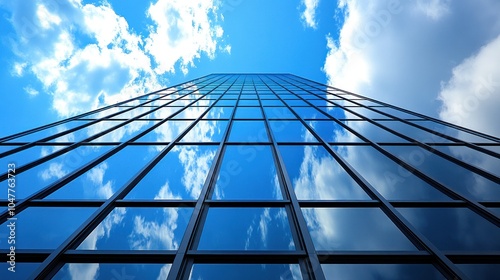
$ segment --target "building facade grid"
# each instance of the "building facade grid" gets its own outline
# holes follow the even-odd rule
[[[412,274],[439,279],[465,279],[498,275],[500,264],[500,163],[500,139],[356,94],[289,74],[213,74],[54,123],[0,139],[0,160],[4,166],[15,164],[16,187],[15,214],[18,218],[16,260],[18,270],[25,270],[29,279],[63,279],[84,271],[105,277],[106,265],[111,265],[108,275],[128,275],[119,266],[141,264],[140,269],[156,271],[158,278],[179,279],[221,279],[237,270],[278,279],[326,279],[359,273],[353,270]],[[117,234],[128,238],[129,246],[102,243],[135,210],[134,231]],[[6,190],[1,220],[4,239],[0,242],[4,263],[8,265],[10,248],[7,244],[8,222],[12,217]],[[85,214],[67,214],[72,223],[54,221],[54,228],[33,229],[28,226],[37,217],[58,220],[53,216],[38,213],[65,213],[81,211]],[[174,235],[166,246],[151,246],[153,232],[138,231],[137,224],[154,229],[165,243],[165,235]],[[148,212],[153,217],[162,213],[168,221],[166,228],[144,221]],[[238,235],[237,221],[250,217],[244,236]],[[113,167],[118,169],[108,184],[101,178]],[[43,246],[43,235],[55,235],[50,246]],[[90,195],[91,185],[75,183],[85,180],[101,187]],[[179,180],[187,193],[177,192],[172,180]],[[12,178],[6,171],[0,179],[6,187]],[[183,171],[176,170],[175,159],[185,167]],[[161,178],[170,176],[170,187]],[[261,240],[257,241],[253,231],[260,232]],[[29,234],[20,231],[29,228]]]

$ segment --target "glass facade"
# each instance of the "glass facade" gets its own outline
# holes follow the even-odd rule
[[[0,248],[3,260],[0,279],[379,279],[495,279],[500,273],[500,139],[290,74],[213,74],[28,131],[0,138],[0,164],[6,169],[1,175],[3,209],[0,213]]]

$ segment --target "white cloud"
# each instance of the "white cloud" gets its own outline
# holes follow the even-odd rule
[[[43,91],[52,95],[53,100],[52,107],[60,116],[65,117],[88,111],[103,105],[112,103],[163,87],[166,80],[158,75],[167,72],[174,72],[177,62],[185,74],[189,67],[195,67],[195,58],[199,58],[203,54],[214,57],[216,50],[230,52],[230,46],[220,46],[224,31],[218,23],[218,1],[191,1],[187,4],[181,1],[157,1],[151,5],[147,16],[151,17],[153,23],[143,37],[132,30],[125,18],[117,14],[106,1],[96,4],[86,4],[79,0],[51,1],[47,0],[6,2],[3,6],[12,14],[10,19],[16,35],[10,41],[12,49],[18,59],[13,65],[12,75],[19,77],[31,72],[42,83]],[[157,66],[153,68],[152,61],[154,57]],[[166,14],[174,16],[165,18]]]
[[[106,171],[108,167],[107,162],[103,162],[89,171],[86,176],[89,181],[95,186],[95,190],[98,196],[102,198],[107,199],[112,196],[114,192],[113,189],[113,181],[107,181],[104,185],[104,176]]]
[[[163,221],[159,223],[155,221],[147,221],[143,216],[134,216],[134,228],[129,237],[129,241],[131,249],[138,250],[165,249],[168,250],[173,250],[178,248],[178,242],[174,240],[175,234],[174,232],[177,228],[177,223],[179,215],[178,213],[178,209],[172,208],[164,208],[163,213],[164,211]]]
[[[491,42],[482,47],[478,53],[467,58],[459,65],[453,68],[453,74],[450,80],[444,84],[438,98],[444,103],[439,115],[443,120],[490,134],[500,138],[500,128],[496,120],[500,120],[500,113],[499,109],[500,105],[500,65],[496,62],[500,61],[500,35]]]
[[[31,86],[27,86],[23,88],[30,96],[37,96],[39,93],[39,91],[38,91],[32,87]]]
[[[203,52],[211,58],[214,57],[218,39],[222,39],[223,31],[221,26],[217,24],[218,20],[217,11],[218,7],[215,1],[211,0],[206,1],[202,0],[191,1],[175,0],[170,1],[160,0],[150,6],[148,10],[148,14],[155,24],[151,29],[151,33],[146,40],[146,49],[154,58],[157,65],[155,69],[156,73],[161,74],[167,72],[175,72],[174,66],[179,62],[182,72],[186,74],[189,66],[194,67],[194,60],[199,58]]]
[[[179,160],[184,168],[184,173],[182,178],[182,182],[185,187],[187,191],[193,198],[197,199],[200,193],[210,168],[210,164],[215,155],[215,151],[200,152],[198,147],[188,146],[180,146],[177,148],[179,151]]]
[[[55,162],[51,163],[50,163],[49,167],[41,172],[40,174],[41,178],[45,181],[49,180],[53,178],[59,179],[66,175],[68,171],[64,169],[64,165],[60,163]]]
[[[456,1],[402,1],[394,0],[378,1],[344,0],[339,2],[339,9],[343,10],[344,20],[338,40],[334,40],[332,36],[327,36],[327,46],[328,52],[323,69],[327,76],[330,85],[357,93],[438,118],[441,105],[437,97],[441,89],[441,82],[449,79],[455,66],[497,36],[500,32],[500,20],[494,11],[500,10],[500,1],[488,0],[471,3]],[[465,17],[467,21],[466,28],[463,27]]]
[[[302,4],[305,8],[301,15],[301,18],[306,26],[316,29],[317,27],[317,22],[315,18],[316,12],[319,2],[319,0],[302,0]]]
[[[450,12],[450,0],[418,0],[416,3],[416,9],[428,17],[434,20],[438,20]]]

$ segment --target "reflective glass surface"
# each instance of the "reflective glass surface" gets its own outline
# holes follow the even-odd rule
[[[238,107],[236,110],[235,116],[233,117],[240,119],[262,119],[263,117],[261,110],[259,107]]]
[[[96,209],[92,207],[30,207],[16,215],[17,220],[8,221],[0,225],[0,236],[6,237],[0,239],[0,249],[8,249],[12,244],[8,244],[7,237],[11,231],[7,225],[15,224],[15,247],[17,250],[22,249],[55,249],[73,233]]]
[[[329,119],[326,115],[316,109],[312,107],[293,107],[293,109],[301,118],[306,119]]]
[[[165,207],[161,208],[117,207],[111,211],[108,215],[77,248],[84,250],[173,250],[177,249],[181,240],[192,213],[192,208],[171,208]]]
[[[229,142],[268,142],[269,140],[266,127],[265,126],[265,122],[260,120],[252,121],[242,121],[234,120],[232,124],[231,130],[229,136]]]
[[[265,107],[264,110],[265,114],[268,119],[296,119],[295,115],[286,107]]]
[[[204,119],[228,119],[230,118],[233,111],[233,108],[231,107],[212,107],[208,112],[203,118]]]
[[[299,200],[305,200],[309,199],[316,200],[369,200],[370,198],[352,178],[335,160],[322,146],[281,146],[279,148],[289,176],[294,188],[296,195]]]
[[[379,208],[303,208],[302,211],[306,220],[312,239],[317,250],[381,251],[413,251],[417,249]]]
[[[418,141],[426,143],[451,143],[452,141],[421,129],[402,122],[396,121],[379,121],[379,123],[391,129],[399,132]]]
[[[213,121],[201,120],[196,123],[194,127],[179,141],[181,142],[220,142],[225,131],[228,121]]]
[[[193,121],[183,121],[169,120],[157,127],[140,138],[135,142],[168,142],[172,141],[188,127]]]
[[[196,280],[200,279],[207,280],[227,280],[238,279],[242,280],[269,279],[302,279],[300,268],[298,264],[194,264],[190,273],[189,279]]]
[[[495,157],[473,149],[465,146],[433,146],[433,148],[462,161],[473,166],[480,168],[494,175],[500,174],[500,158]]]
[[[464,272],[470,279],[484,280],[497,279],[499,275],[500,268],[500,264],[496,263],[497,264],[457,264],[460,270]]]
[[[388,200],[449,200],[451,199],[427,183],[385,156],[381,153],[370,146],[346,146],[343,148],[339,148],[339,154],[364,178],[380,193]]]
[[[437,155],[419,147],[403,146],[388,146],[384,148],[395,154],[406,162],[427,174],[432,178],[445,185],[451,189],[467,197],[477,200],[491,201],[494,200],[500,200],[500,188],[498,184],[470,171],[459,165],[449,161]]]
[[[351,121],[347,124],[356,131],[371,141],[376,142],[399,142],[404,143],[408,141],[380,127],[367,121]]]
[[[170,270],[171,264],[131,264],[127,263],[121,264],[111,263],[67,263],[62,267],[52,279],[58,280],[75,279],[113,280],[153,279],[166,279]]]
[[[292,237],[287,213],[284,208],[218,208],[210,207],[208,212],[197,249],[202,250],[295,250],[295,244]]]
[[[398,280],[402,279],[407,280],[436,279],[446,279],[433,265],[429,264],[322,264],[321,266],[325,275],[326,279],[342,279],[348,280],[350,279],[355,280],[359,279],[372,280],[380,279],[389,280]]]
[[[197,199],[200,193],[217,150],[217,146],[197,146],[179,145],[167,153],[126,196],[125,199]]]
[[[76,127],[88,123],[84,121],[69,121],[71,122],[67,122],[48,128],[35,132],[22,136],[18,137],[8,141],[6,142],[31,142],[38,141],[44,138],[55,135],[56,134]]]
[[[317,142],[317,140],[306,128],[300,121],[270,121],[270,127],[273,134],[275,138],[275,141],[280,142]]]
[[[311,126],[319,135],[324,141],[329,142],[364,142],[362,139],[356,136],[352,133],[337,123],[333,121],[329,121],[325,120],[326,121],[317,121],[309,122]]]
[[[112,146],[80,146],[57,157],[21,173],[16,170],[15,179],[16,191],[15,195],[17,199],[25,198],[34,193],[64,177],[114,147]],[[6,168],[8,163],[15,163],[17,167],[23,166],[18,162],[25,162],[24,155],[29,161],[40,158],[46,155],[52,153],[61,147],[42,146],[44,147],[34,147],[7,157],[2,159],[4,165]],[[7,199],[7,191],[0,192],[0,198]]]
[[[500,250],[500,228],[491,223],[469,209],[465,208],[398,208],[398,210],[406,219],[432,242],[437,247],[441,250],[460,251],[496,251]]]
[[[0,279],[28,279],[29,277],[35,270],[40,264],[40,263],[23,263],[16,261],[15,263],[14,272],[7,270],[12,266],[7,262],[1,262],[0,267]]]
[[[118,190],[124,186],[131,178],[139,172],[141,168],[147,164],[151,159],[159,153],[163,146],[128,146],[120,151],[65,185],[47,197],[49,199],[108,199]]]
[[[227,146],[225,150],[221,166],[220,167],[215,184],[213,194],[213,199],[237,199],[241,200],[258,199],[282,199],[282,195],[279,181],[270,146],[254,146],[241,145],[237,146]]]

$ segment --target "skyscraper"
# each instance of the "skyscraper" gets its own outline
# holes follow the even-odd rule
[[[500,139],[290,74],[213,74],[51,124],[0,139],[0,151],[3,209],[1,213],[0,243],[4,262],[0,275],[2,279],[245,279],[426,279],[462,278],[491,279],[500,273]]]

